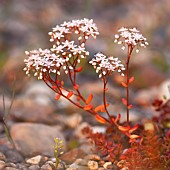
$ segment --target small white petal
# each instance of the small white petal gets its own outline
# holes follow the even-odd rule
[[[139,49],[136,49],[136,53],[139,53]]]

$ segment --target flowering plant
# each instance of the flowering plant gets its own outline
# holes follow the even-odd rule
[[[25,52],[28,58],[24,60],[26,66],[24,69],[27,75],[30,75],[30,72],[34,72],[34,76],[38,76],[38,79],[42,79],[47,85],[50,88],[56,93],[55,99],[58,100],[61,96],[65,98],[78,107],[88,112],[95,117],[98,122],[105,124],[109,124],[117,128],[121,132],[127,136],[132,140],[139,138],[137,134],[132,133],[138,128],[138,124],[133,127],[130,127],[129,120],[129,111],[132,107],[129,101],[129,85],[134,79],[134,77],[129,78],[129,64],[132,52],[136,48],[136,52],[139,52],[139,47],[146,47],[148,44],[142,34],[135,28],[130,29],[122,27],[115,36],[115,43],[122,44],[123,51],[127,45],[128,50],[127,55],[126,68],[119,59],[112,56],[107,56],[101,53],[97,53],[94,57],[89,63],[93,66],[103,83],[103,104],[98,106],[94,106],[90,103],[93,99],[93,94],[91,94],[86,98],[83,96],[79,88],[79,84],[77,82],[77,75],[81,72],[83,68],[80,64],[82,60],[86,58],[89,54],[85,47],[86,42],[91,35],[94,39],[99,34],[98,29],[95,23],[91,20],[85,18],[81,20],[73,20],[69,22],[65,22],[62,24],[52,29],[52,32],[49,32],[50,37],[50,41],[53,45],[51,49],[44,49],[34,50],[29,52],[27,51]],[[126,82],[122,82],[122,86],[126,88],[126,98],[121,99],[123,103],[126,107],[127,113],[127,121],[125,126],[120,125],[119,121],[121,117],[120,113],[116,117],[110,114],[107,108],[109,104],[106,99],[107,85],[109,78],[113,73],[115,71],[119,72],[123,77],[125,71]],[[72,85],[72,89],[67,89],[64,84],[61,74],[62,70],[67,75]],[[102,116],[103,111],[106,113],[107,117]]]

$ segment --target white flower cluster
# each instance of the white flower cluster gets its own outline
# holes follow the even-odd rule
[[[81,45],[83,46],[83,43],[91,36],[95,38],[97,37],[95,36],[99,34],[98,29],[92,19],[90,20],[86,18],[85,18],[81,20],[73,20],[69,22],[65,22],[59,26],[58,25],[54,28],[53,28],[52,32],[49,32],[49,34],[51,37],[50,42],[56,41],[57,45],[61,44],[61,38],[63,38],[67,36],[68,35],[72,35],[70,34],[74,33],[78,35],[78,40],[79,40]]]
[[[136,45],[137,47],[136,52],[138,53],[139,52],[139,48],[138,47],[144,47],[144,48],[148,45],[150,44],[147,42],[145,37],[135,28],[127,28],[123,27],[118,30],[119,34],[116,34],[115,37],[115,41],[113,42],[124,45],[122,47],[123,51],[125,48],[126,43],[128,46],[131,45],[133,49]]]
[[[42,79],[43,77],[43,72],[44,74],[47,70],[50,74],[51,72],[56,73],[59,75],[60,75],[59,69],[63,64],[64,66],[65,60],[66,59],[60,58],[60,56],[53,53],[51,53],[51,51],[47,49],[44,50],[40,49],[39,50],[35,50],[28,52],[27,50],[25,53],[29,58],[24,60],[26,67],[23,69],[25,70],[27,75],[30,75],[30,70],[34,71],[34,76],[38,76],[38,79]]]
[[[125,70],[125,67],[124,66],[118,58],[115,58],[111,56],[108,57],[101,53],[98,53],[94,56],[96,57],[92,59],[89,63],[93,66],[96,71],[96,73],[99,73],[99,78],[102,78],[104,76],[113,74],[112,73],[112,72],[117,70],[123,77],[125,75],[121,72]]]
[[[80,63],[80,58],[85,58],[89,53],[85,48],[85,43],[87,39],[88,39],[90,35],[95,38],[99,33],[98,32],[96,25],[94,24],[92,18],[91,20],[84,18],[86,19],[80,20],[73,20],[70,22],[65,22],[59,26],[54,27],[52,32],[48,32],[51,37],[50,41],[54,43],[51,49],[49,51],[48,49],[42,50],[42,49],[30,51],[30,52],[27,51],[25,52],[28,57],[29,58],[24,60],[26,67],[23,69],[25,70],[27,75],[30,75],[30,71],[34,71],[34,76],[38,76],[38,79],[42,79],[45,72],[52,73],[50,72],[60,75],[60,73],[61,65],[64,70],[66,74],[67,74],[69,70],[75,68],[77,63]],[[78,45],[73,41],[71,41],[71,34],[78,34]]]

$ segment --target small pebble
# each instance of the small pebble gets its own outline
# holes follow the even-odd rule
[[[78,164],[79,165],[81,163],[82,159],[80,158],[78,159],[76,159],[74,163]]]
[[[44,156],[43,155],[39,163],[40,166],[44,165],[46,163],[48,159],[48,157]]]
[[[16,164],[12,163],[6,163],[6,167],[11,167],[16,168],[17,167]]]
[[[29,170],[39,170],[40,169],[39,165],[31,165],[29,168]]]
[[[3,170],[18,170],[18,168],[9,167],[5,167],[5,169]]]
[[[103,166],[105,169],[108,169],[108,165],[109,166],[113,164],[110,162],[105,162]]]
[[[37,163],[38,165],[42,157],[43,156],[39,155],[37,156],[36,156],[26,160],[26,163],[32,164],[36,165]]]
[[[52,167],[48,164],[46,164],[42,166],[41,169],[42,170],[52,170]]]
[[[53,157],[48,160],[54,163],[56,162],[56,158]]]
[[[99,156],[95,154],[91,154],[87,157],[91,160],[100,161],[101,160],[100,156]]]
[[[89,161],[88,164],[89,169],[92,170],[97,170],[98,168],[98,163],[95,161]]]
[[[3,169],[4,169],[5,165],[5,162],[1,160],[0,161],[0,170]]]

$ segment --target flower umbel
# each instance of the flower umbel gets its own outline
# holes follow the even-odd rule
[[[52,32],[48,32],[51,37],[49,42],[53,42],[53,45],[51,49],[46,49],[42,50],[41,48],[38,50],[34,50],[29,52],[27,51],[25,52],[28,57],[29,58],[24,60],[26,67],[23,69],[25,70],[27,75],[30,75],[30,71],[34,71],[34,76],[38,76],[38,79],[43,79],[45,73],[55,73],[58,75],[60,75],[61,68],[63,68],[66,74],[70,72],[70,70],[75,69],[76,69],[77,64],[80,63],[81,59],[86,57],[89,53],[85,48],[85,43],[90,36],[94,37],[95,38],[99,33],[97,28],[95,24],[92,19],[90,20],[85,18],[81,20],[73,20],[69,22],[65,22],[59,26],[57,25],[54,29],[53,27]],[[73,41],[72,40],[72,36],[76,34],[77,36],[77,42]]]
[[[42,79],[43,75],[43,73],[47,72],[49,73],[53,72],[54,73],[60,74],[60,71],[59,71],[61,67],[65,62],[65,60],[66,59],[60,58],[60,56],[53,53],[50,50],[46,49],[44,50],[40,49],[38,50],[34,50],[29,52],[27,51],[25,52],[26,54],[29,58],[24,60],[26,67],[24,69],[26,72],[26,74],[30,75],[30,71],[31,69],[34,73],[34,76],[38,76],[38,79]]]
[[[132,48],[137,47],[136,51],[138,54],[139,50],[139,47],[144,47],[144,48],[148,45],[150,44],[146,41],[146,39],[140,32],[140,31],[135,28],[127,28],[123,27],[118,30],[119,33],[115,35],[115,41],[113,42],[124,45],[122,47],[123,51],[125,49],[125,45],[132,46]]]
[[[117,70],[123,77],[125,75],[121,72],[125,70],[125,67],[124,66],[118,58],[113,58],[115,57],[111,56],[108,57],[101,53],[97,53],[93,59],[89,62],[94,68],[95,70],[96,68],[96,73],[99,73],[99,78],[103,78],[101,77],[108,75],[108,76],[112,75],[112,72]]]

